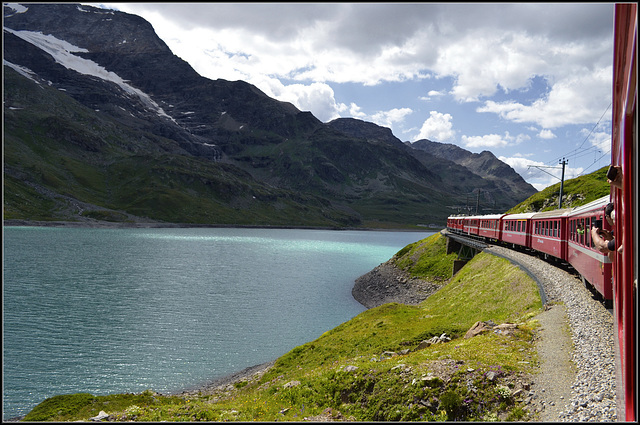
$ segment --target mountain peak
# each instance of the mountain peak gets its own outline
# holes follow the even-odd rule
[[[212,80],[199,75],[190,65],[173,54],[147,21],[137,16],[78,4],[48,4],[4,5],[5,195],[5,218],[87,220],[91,218],[122,220],[137,216],[180,223],[348,226],[403,226],[446,221],[452,197],[463,199],[474,189],[493,190],[492,207],[507,209],[528,197],[494,176],[483,178],[461,165],[406,146],[388,128],[353,118],[341,118],[324,124],[310,113],[298,110],[293,104],[270,98],[257,87],[243,81]],[[483,160],[488,155],[477,155],[473,161]]]

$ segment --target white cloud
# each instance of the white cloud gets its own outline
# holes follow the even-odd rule
[[[514,137],[506,130],[504,136],[497,134],[491,134],[479,136],[470,136],[462,135],[462,143],[469,148],[498,148],[518,145],[523,142],[530,140],[529,136],[525,134],[520,134]]]
[[[430,101],[434,98],[437,98],[442,97],[446,95],[446,91],[442,91],[430,90],[427,94],[427,96],[420,96],[418,99],[422,101]]]
[[[413,112],[411,108],[395,108],[388,111],[380,111],[373,114],[370,118],[372,122],[381,126],[386,127],[392,127],[394,124],[401,123],[405,118],[407,116]]]
[[[599,150],[602,154],[606,154],[610,152],[611,148],[611,134],[608,128],[601,125],[600,124],[599,128],[592,131],[587,129],[582,129],[580,133],[586,137],[579,147],[580,148],[588,149],[585,146],[585,142],[589,142],[587,146],[591,147],[591,149]]]
[[[551,131],[547,129],[543,129],[538,133],[538,137],[542,139],[551,139],[556,138],[556,135]]]
[[[454,139],[455,135],[455,130],[453,130],[452,117],[450,114],[445,114],[434,111],[430,111],[430,116],[423,124],[418,134],[415,138],[415,140],[426,139],[433,141],[442,143]]]
[[[582,124],[596,122],[603,113],[610,102],[612,68],[610,66],[591,73],[586,73],[566,76],[555,84],[547,96],[534,101],[529,105],[511,101],[502,102],[486,101],[483,107],[478,108],[477,112],[489,112],[497,114],[507,120],[519,123],[534,123],[546,128],[555,128],[570,124]]]
[[[269,96],[281,101],[289,102],[302,111],[312,111],[314,116],[324,122],[340,117],[340,113],[348,109],[347,105],[336,103],[333,89],[328,85],[324,83],[313,83],[308,85],[298,84],[284,85],[279,80],[271,78],[264,78],[261,80],[253,80],[249,82],[255,85]]]
[[[510,142],[508,139],[508,132],[505,138],[501,136],[496,134],[492,134],[480,136],[470,136],[462,135],[462,142],[466,147],[471,148],[491,147],[493,148],[509,146]]]

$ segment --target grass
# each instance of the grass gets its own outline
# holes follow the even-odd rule
[[[85,420],[103,410],[119,420],[160,421],[269,421],[284,420],[293,421],[316,417],[330,408],[344,418],[358,421],[469,420],[514,420],[526,418],[528,414],[522,403],[513,393],[537,364],[532,335],[538,323],[531,318],[542,309],[536,284],[530,277],[504,259],[480,253],[453,277],[448,283],[417,307],[393,303],[370,309],[305,344],[295,348],[278,359],[272,368],[258,380],[251,380],[237,384],[232,391],[223,394],[176,397],[141,395],[113,395],[106,406],[106,398],[83,395],[57,396],[38,405],[24,420]],[[519,324],[514,336],[487,333],[468,339],[463,338],[466,332],[475,322],[491,320],[497,323],[510,322]],[[437,257],[447,257],[437,234],[402,250],[397,257],[416,256],[416,265],[425,259],[416,253],[419,249]],[[420,342],[443,333],[451,337],[450,341],[418,349]]]
[[[610,188],[606,178],[607,166],[589,174],[565,181],[563,188],[563,208],[577,207],[586,204],[610,193]],[[558,205],[558,197],[560,186],[560,182],[544,189],[507,211],[510,214],[529,212],[548,211],[557,209]]]
[[[407,272],[411,277],[422,278],[432,281],[443,281],[450,277],[454,259],[458,258],[454,253],[447,255],[444,254],[446,246],[446,238],[438,232],[431,237],[406,246],[395,255],[393,261],[397,267]]]

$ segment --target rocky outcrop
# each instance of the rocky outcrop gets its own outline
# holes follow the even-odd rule
[[[423,301],[440,288],[440,286],[421,279],[411,277],[406,273],[397,267],[390,260],[373,269],[373,270],[356,279],[352,292],[353,297],[360,303],[368,308],[376,307],[386,303],[395,302],[410,305],[416,305]]]

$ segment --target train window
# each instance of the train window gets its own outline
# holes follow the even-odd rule
[[[553,235],[554,237],[558,237],[559,236],[558,233],[558,224],[559,224],[557,220],[555,221],[554,222],[554,230]]]
[[[549,221],[546,221],[545,224],[545,236],[549,236]]]
[[[588,247],[594,248],[595,246],[593,241],[591,237],[591,233],[590,231],[591,227],[595,224],[595,217],[591,217],[593,218],[587,218],[587,224],[586,239],[586,243]]]

